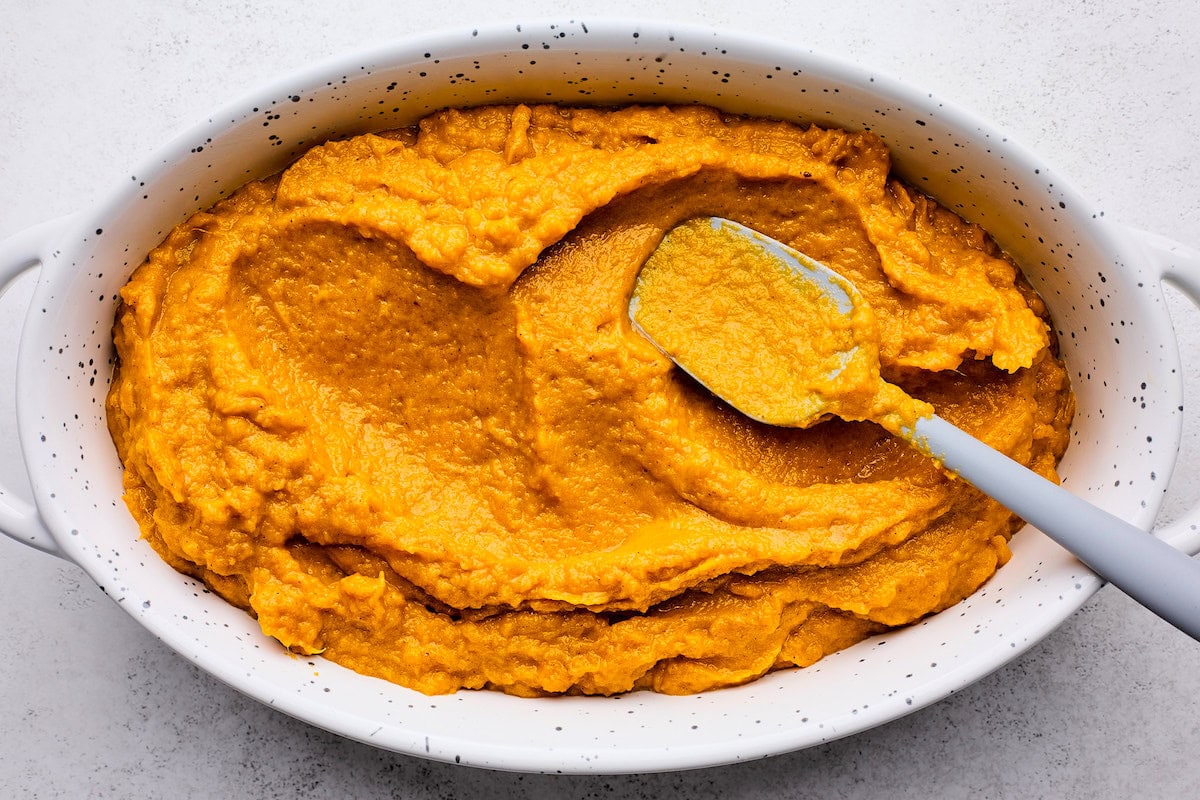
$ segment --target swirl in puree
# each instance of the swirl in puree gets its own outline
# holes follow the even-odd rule
[[[826,263],[858,287],[875,315],[882,375],[966,431],[1050,478],[1067,444],[1073,400],[1040,300],[987,234],[891,177],[888,151],[875,135],[731,116],[702,107],[590,109],[546,105],[445,110],[406,130],[323,143],[278,175],[249,185],[173,230],[125,286],[114,332],[120,363],[108,400],[109,425],[125,469],[126,500],[146,539],[167,562],[249,612],[281,645],[431,694],[486,687],[524,695],[652,690],[686,694],[749,681],[773,669],[806,665],[879,631],[915,621],[967,597],[1008,559],[1014,516],[875,424],[828,419],[805,430],[773,427],[750,420],[712,397],[632,328],[626,311],[638,272],[670,227],[696,216],[734,219]]]

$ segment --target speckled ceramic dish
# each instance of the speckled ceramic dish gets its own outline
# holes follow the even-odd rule
[[[1151,526],[1176,456],[1182,413],[1179,360],[1160,285],[1170,280],[1200,299],[1200,255],[1107,222],[1048,166],[984,122],[918,90],[799,47],[680,25],[577,21],[518,25],[413,39],[306,70],[217,112],[134,169],[105,203],[85,213],[25,233],[0,246],[0,284],[40,262],[40,276],[22,336],[18,365],[18,429],[36,499],[36,509],[0,489],[0,529],[79,564],[116,602],[182,655],[261,702],[348,737],[417,756],[501,769],[576,772],[633,772],[714,765],[801,748],[863,730],[937,701],[1018,655],[1064,620],[1100,585],[1097,578],[1034,529],[1016,534],[1013,560],[970,599],[918,625],[861,643],[806,669],[776,673],[750,685],[683,698],[637,693],[612,698],[520,699],[482,691],[431,698],[315,659],[293,657],[262,635],[253,620],[167,567],[140,538],[121,501],[120,467],[105,425],[103,403],[111,371],[110,330],[118,288],[172,226],[250,179],[268,174],[325,138],[402,125],[444,106],[525,100],[576,103],[706,103],[726,110],[875,131],[889,143],[902,177],[989,230],[1023,267],[1049,304],[1078,395],[1078,416],[1063,470],[1068,488],[1138,525]],[[1159,534],[1189,552],[1200,549],[1199,510]]]

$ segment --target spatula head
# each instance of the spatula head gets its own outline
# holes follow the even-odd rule
[[[825,265],[744,225],[717,216],[689,220],[671,229],[641,269],[628,309],[633,326],[675,363],[720,398],[750,417],[775,426],[808,427],[828,415],[864,418],[854,407],[871,403],[880,382],[874,318],[867,303],[849,281]]]

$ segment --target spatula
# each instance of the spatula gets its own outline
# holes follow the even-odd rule
[[[633,326],[682,369],[731,406],[764,424],[807,428],[828,416],[876,422],[939,462],[944,469],[975,486],[1067,549],[1095,572],[1192,637],[1200,640],[1200,563],[1151,534],[1087,502],[990,447],[936,415],[932,407],[880,378],[878,346],[871,309],[853,285],[826,265],[734,221],[713,217],[691,220],[671,229],[640,271],[628,309]]]

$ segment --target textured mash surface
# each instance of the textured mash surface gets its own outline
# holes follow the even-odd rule
[[[602,111],[545,106],[442,112],[412,131],[328,143],[311,151],[277,178],[254,184],[175,230],[124,288],[116,332],[121,367],[109,398],[109,424],[126,468],[127,500],[148,539],[166,560],[247,609],[284,645],[428,692],[487,686],[514,692],[696,691],[750,680],[773,668],[808,664],[875,631],[913,621],[969,595],[1006,559],[1012,516],[870,423],[826,421],[804,431],[759,426],[717,402],[631,329],[625,310],[638,270],[668,228],[692,216],[720,215],[745,223],[832,266],[859,287],[876,315],[883,375],[985,441],[1049,476],[1064,447],[1072,406],[1064,372],[1051,350],[1041,303],[982,232],[888,178],[888,153],[873,136],[728,117],[700,108]]]

